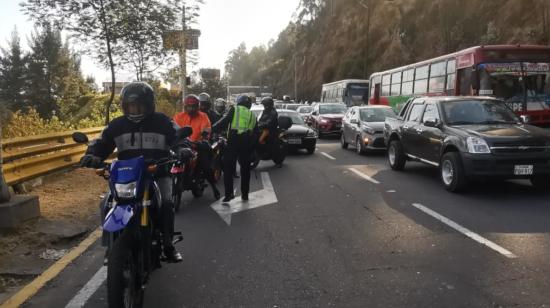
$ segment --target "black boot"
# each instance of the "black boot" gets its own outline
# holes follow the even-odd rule
[[[182,255],[172,246],[168,246],[170,247],[166,247],[164,252],[166,257],[166,261],[170,263],[178,263],[183,261]]]

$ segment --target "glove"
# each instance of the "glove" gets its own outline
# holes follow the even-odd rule
[[[102,159],[98,157],[91,154],[87,154],[83,156],[80,161],[80,166],[86,168],[100,168],[102,163]]]

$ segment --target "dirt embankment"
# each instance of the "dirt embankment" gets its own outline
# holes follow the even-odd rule
[[[38,275],[51,264],[62,256],[91,231],[99,226],[99,215],[98,208],[101,197],[107,187],[106,181],[97,175],[91,170],[78,169],[70,172],[49,177],[44,180],[44,184],[31,190],[31,194],[39,196],[40,203],[41,217],[27,222],[12,230],[4,230],[0,232],[0,303],[18,288]]]

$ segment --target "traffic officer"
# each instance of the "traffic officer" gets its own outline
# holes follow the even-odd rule
[[[225,193],[225,197],[222,202],[228,202],[234,198],[233,185],[233,175],[235,171],[237,160],[241,169],[241,197],[243,201],[247,201],[249,192],[250,180],[250,161],[252,153],[254,149],[258,134],[258,129],[255,115],[250,111],[251,103],[249,96],[241,95],[236,100],[236,106],[230,108],[226,114],[216,123],[213,125],[212,130],[219,133],[227,129],[228,139],[223,158]]]

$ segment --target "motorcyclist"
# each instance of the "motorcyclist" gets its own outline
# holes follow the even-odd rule
[[[212,128],[214,132],[221,132],[227,130],[228,140],[223,157],[225,196],[222,202],[228,202],[234,198],[233,183],[233,176],[237,160],[241,168],[241,200],[248,201],[249,188],[250,182],[250,160],[258,135],[258,129],[255,115],[250,111],[251,103],[249,96],[241,95],[236,100],[237,106],[231,107],[228,111]]]
[[[174,121],[179,127],[191,126],[193,129],[193,134],[188,138],[194,142],[198,142],[197,146],[199,165],[205,175],[206,179],[212,188],[214,197],[217,201],[221,197],[220,193],[216,186],[214,173],[212,167],[212,153],[211,148],[208,143],[208,139],[203,139],[203,135],[205,131],[210,135],[211,129],[211,123],[208,117],[208,115],[199,110],[199,98],[194,95],[188,95],[184,100],[184,111],[175,115],[174,117]]]
[[[226,102],[224,99],[220,98],[217,98],[214,104],[214,109],[217,114],[220,118],[225,114],[226,110]]]
[[[167,116],[161,113],[155,112],[155,93],[151,86],[143,82],[132,82],[123,88],[120,95],[121,99],[120,104],[124,115],[113,120],[103,131],[100,138],[93,141],[89,146],[85,155],[81,158],[80,165],[89,168],[100,168],[102,162],[110,156],[116,148],[118,159],[126,160],[142,156],[146,159],[158,160],[169,156],[170,146],[176,142],[176,126]],[[172,243],[174,230],[174,206],[171,197],[172,184],[168,171],[160,168],[156,176],[156,181],[163,197],[160,205],[160,222],[164,245],[164,253],[168,261],[175,262],[182,262],[182,256],[176,250]]]
[[[258,122],[258,126],[260,130],[261,134],[260,138],[259,143],[266,146],[266,150],[270,152],[273,156],[279,155],[278,123],[278,113],[274,107],[274,100],[270,97],[264,97],[261,102],[264,107],[264,110]],[[277,164],[276,167],[281,167],[281,164]]]
[[[202,92],[198,97],[200,104],[199,103],[200,111],[206,114],[207,114],[211,124],[216,123],[221,117],[212,109],[212,105],[211,98],[209,94]]]

